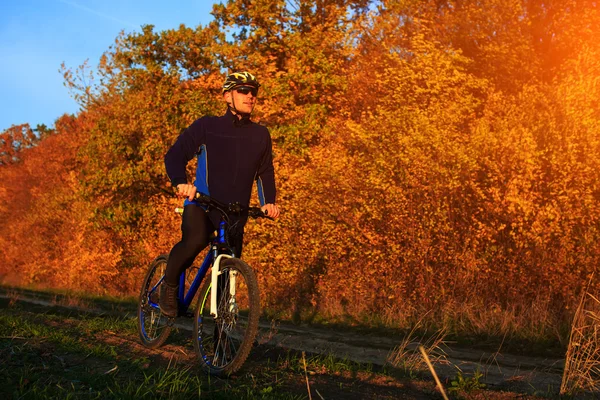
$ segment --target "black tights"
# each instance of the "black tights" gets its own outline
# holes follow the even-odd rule
[[[165,281],[172,286],[178,285],[181,273],[191,266],[197,256],[209,243],[209,239],[211,235],[217,228],[216,224],[207,212],[200,207],[193,204],[185,205],[182,220],[182,240],[173,247],[169,255],[166,272]],[[236,256],[241,257],[243,238],[243,222],[238,232],[233,238]]]

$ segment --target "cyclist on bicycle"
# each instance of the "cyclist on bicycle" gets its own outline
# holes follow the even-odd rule
[[[196,256],[208,245],[210,235],[219,227],[219,213],[208,211],[194,201],[196,192],[208,195],[224,203],[238,202],[247,206],[250,200],[253,183],[256,179],[262,211],[273,218],[278,218],[280,211],[275,203],[276,195],[271,139],[267,128],[251,121],[250,115],[254,108],[260,84],[254,76],[247,72],[236,72],[227,76],[222,88],[223,97],[227,104],[227,112],[221,117],[205,116],[197,120],[182,132],[165,156],[165,164],[168,175],[179,196],[185,197],[182,225],[182,239],[172,249],[168,258],[165,280],[161,286],[160,305],[162,312],[169,317],[177,316],[177,293],[180,274],[192,264]],[[230,225],[233,229],[230,235],[236,256],[241,257],[243,241],[243,233],[247,215],[233,216]],[[196,155],[198,160],[194,184],[187,183],[186,165]]]

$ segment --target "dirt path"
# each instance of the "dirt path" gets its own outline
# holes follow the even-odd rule
[[[561,382],[564,359],[554,358],[531,357],[523,355],[505,354],[501,352],[493,353],[473,348],[460,348],[452,346],[443,348],[446,354],[443,360],[435,362],[435,368],[442,381],[448,384],[456,377],[459,370],[467,377],[472,376],[478,370],[484,376],[479,380],[490,388],[522,393],[552,396],[558,394]],[[339,331],[287,324],[271,325],[266,323],[261,325],[259,336],[259,343],[281,348],[320,354],[330,354],[338,358],[392,368],[387,361],[390,354],[402,341],[402,337],[379,336],[374,334],[359,334],[348,331]],[[6,298],[17,297],[19,301],[23,301],[45,306],[59,306],[92,312],[107,313],[105,308],[96,308],[59,298],[30,291],[13,292],[9,293],[0,293],[0,297]],[[180,319],[175,326],[180,329],[192,331],[192,324],[190,320]],[[417,344],[411,344],[407,347],[410,353],[416,351]],[[113,310],[119,315],[124,315],[123,310]],[[132,314],[130,308],[127,313]]]
[[[482,350],[444,346],[445,359],[434,363],[436,371],[442,381],[450,381],[456,377],[459,368],[465,376],[472,376],[476,370],[484,374],[482,380],[489,387],[526,393],[535,393],[556,394],[560,388],[564,359],[533,357],[487,352]],[[346,332],[336,332],[308,327],[299,327],[280,325],[278,331],[270,341],[272,345],[318,353],[330,353],[340,358],[347,358],[357,362],[366,363],[383,366],[387,364],[388,356],[401,341],[402,337],[388,337],[373,335],[359,335]],[[407,345],[409,351],[417,352],[417,344]]]

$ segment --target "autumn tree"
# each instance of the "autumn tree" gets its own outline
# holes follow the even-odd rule
[[[37,138],[34,133],[29,124],[23,124],[19,125],[14,125],[9,128],[0,134],[0,166],[17,162],[21,159],[21,152],[25,149],[29,148],[37,142]]]

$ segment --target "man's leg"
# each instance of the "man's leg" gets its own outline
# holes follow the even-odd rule
[[[230,232],[229,243],[233,248],[236,257],[241,259],[243,247],[243,240],[245,225],[247,221],[247,217],[243,217],[233,221],[232,228]]]
[[[181,273],[191,266],[197,255],[205,248],[209,241],[210,234],[214,231],[214,227],[210,221],[206,213],[201,207],[192,204],[185,206],[182,218],[182,240],[173,247],[169,255],[164,283],[161,286],[160,306],[163,313],[170,317],[176,317],[178,312],[177,303],[177,290]]]

